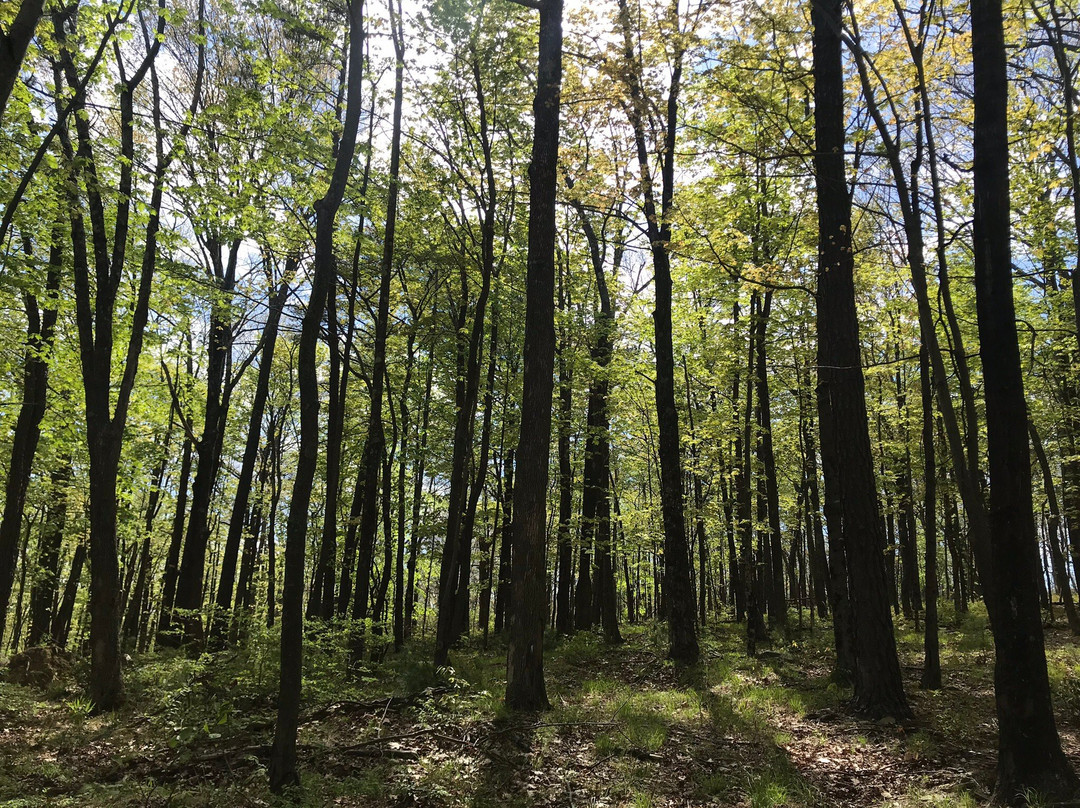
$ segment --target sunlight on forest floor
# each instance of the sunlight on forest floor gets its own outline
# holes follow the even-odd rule
[[[753,661],[744,656],[741,626],[729,623],[708,626],[702,665],[681,672],[665,660],[663,626],[624,626],[627,643],[612,649],[591,633],[549,644],[546,675],[553,710],[541,716],[510,716],[501,705],[504,647],[459,649],[451,676],[439,676],[430,664],[425,644],[349,675],[334,633],[313,638],[307,660],[304,717],[299,740],[304,788],[288,801],[268,795],[265,768],[273,729],[276,665],[273,634],[254,639],[249,650],[200,657],[152,656],[134,661],[127,671],[129,704],[116,716],[94,717],[71,680],[47,691],[0,683],[0,804],[10,806],[479,806],[820,806],[976,806],[988,798],[993,777],[995,729],[992,687],[992,643],[982,615],[972,614],[946,624],[942,634],[943,691],[920,692],[921,634],[902,622],[899,635],[904,674],[917,720],[905,725],[860,721],[844,712],[845,692],[829,682],[831,636],[826,625],[775,645]],[[1080,762],[1080,654],[1064,628],[1047,632],[1048,653],[1063,744],[1074,763]]]

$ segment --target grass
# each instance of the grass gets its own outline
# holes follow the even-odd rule
[[[423,643],[359,668],[351,667],[340,636],[324,630],[314,635],[305,662],[305,716],[299,738],[304,786],[284,801],[266,791],[266,748],[272,734],[276,688],[276,636],[257,634],[246,650],[191,658],[171,652],[137,659],[127,668],[128,704],[115,715],[92,716],[75,680],[53,686],[47,694],[0,682],[0,803],[27,808],[161,806],[335,806],[722,805],[743,808],[854,806],[967,808],[986,800],[993,767],[992,649],[983,614],[976,610],[966,616],[944,615],[942,658],[947,690],[932,694],[917,690],[922,637],[911,624],[898,620],[898,643],[917,720],[908,726],[883,726],[854,720],[843,709],[849,693],[830,681],[829,627],[801,634],[752,660],[744,656],[741,626],[713,624],[702,639],[703,662],[682,670],[665,661],[664,632],[655,626],[624,626],[625,644],[611,648],[592,633],[547,640],[546,675],[553,710],[539,717],[510,715],[503,706],[505,646],[498,640],[467,643],[452,655],[453,668],[437,670],[430,663],[431,648]],[[1080,652],[1056,630],[1047,634],[1051,681],[1066,739],[1080,729]],[[390,708],[384,700],[395,694],[414,694],[412,702]]]

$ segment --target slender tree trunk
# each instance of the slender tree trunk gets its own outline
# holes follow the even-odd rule
[[[50,500],[38,540],[37,569],[31,592],[31,619],[27,646],[38,646],[50,632],[58,592],[60,555],[67,518],[68,502],[68,490],[72,477],[71,459],[66,457],[50,473]]]
[[[633,40],[629,7],[626,0],[619,0],[619,22],[622,30],[626,80],[631,101],[627,106],[634,137],[654,273],[655,308],[653,313],[656,361],[655,389],[661,474],[661,498],[665,543],[665,605],[669,628],[669,657],[680,664],[696,664],[699,654],[695,617],[694,593],[690,573],[690,557],[684,521],[682,489],[682,468],[678,416],[675,404],[675,373],[672,328],[672,283],[669,248],[671,237],[670,215],[674,196],[674,166],[679,98],[684,50],[682,45],[677,46],[667,97],[659,207],[653,185],[645,126],[646,104]]]
[[[923,343],[920,353],[920,370],[922,409],[922,433],[924,492],[923,507],[924,511],[926,604],[924,640],[924,666],[921,679],[921,688],[936,690],[942,688],[938,630],[938,592],[939,588],[937,565],[938,546],[937,537],[937,467],[935,445],[933,406],[933,389],[928,347]]]
[[[400,422],[399,426],[400,440],[400,454],[397,487],[397,504],[398,514],[393,619],[394,649],[399,652],[404,644],[406,634],[405,621],[405,595],[406,585],[405,576],[406,496],[406,475],[409,420],[408,398],[415,355],[414,347],[415,331],[410,331],[408,338],[405,376],[399,399]]]
[[[345,383],[347,370],[343,372],[338,333],[337,294],[337,271],[327,297],[327,340],[330,363],[325,452],[326,471],[324,515],[315,572],[312,578],[306,614],[307,619],[329,620],[335,612],[335,567],[337,552],[337,535],[341,472],[341,449],[345,403],[340,396],[341,386]]]
[[[190,497],[190,507],[174,605],[183,628],[182,642],[201,645],[205,638],[201,612],[204,602],[206,555],[211,533],[211,502],[218,475],[232,383],[229,374],[235,325],[231,311],[231,299],[235,284],[241,239],[236,239],[229,245],[227,261],[221,261],[221,246],[213,236],[205,240],[213,265],[211,285],[214,296],[211,307],[207,340],[207,389],[203,427],[201,434],[194,444],[197,461]]]
[[[66,648],[70,631],[77,594],[87,554],[87,548],[84,543],[80,542],[76,545],[71,566],[58,610],[52,621],[50,629],[53,644],[62,649]]]
[[[344,196],[353,158],[361,108],[360,90],[363,71],[363,5],[361,0],[354,0],[349,4],[347,95],[344,123],[329,186],[324,196],[315,203],[316,219],[315,252],[311,290],[301,329],[297,373],[300,398],[300,445],[287,526],[280,649],[281,661],[277,719],[269,766],[270,789],[277,794],[299,782],[296,757],[296,737],[299,719],[302,674],[304,566],[310,501],[318,457],[319,430],[319,390],[317,374],[316,350],[320,334],[320,324],[334,276],[333,240],[336,215]]]
[[[27,320],[27,333],[23,364],[22,398],[11,442],[11,450],[6,479],[3,515],[0,519],[0,638],[4,633],[8,605],[14,580],[25,500],[40,434],[40,427],[45,411],[49,364],[57,315],[55,298],[58,292],[62,257],[59,234],[55,234],[54,242],[50,249],[49,264],[44,291],[46,300],[40,308],[36,296],[30,293],[25,294],[25,309]],[[2,69],[4,60],[14,43],[9,40],[18,33],[14,28],[6,36],[0,32],[0,116],[5,100]],[[24,7],[32,3],[24,2]]]
[[[417,439],[417,456],[413,490],[410,544],[405,600],[406,616],[405,632],[407,637],[412,636],[415,619],[415,576],[421,538],[421,513],[430,408],[434,363],[429,349],[423,408],[420,430]]]
[[[188,437],[183,445],[179,480],[177,486],[176,505],[172,523],[170,544],[165,564],[157,641],[159,645],[173,645],[176,641],[173,635],[172,616],[180,555],[183,541],[187,498],[192,463],[193,443]]]
[[[404,44],[400,28],[400,16],[391,5],[392,30],[396,59],[389,188],[380,273],[380,283],[376,315],[368,428],[361,460],[364,484],[359,529],[360,562],[358,566],[352,616],[354,620],[361,621],[367,619],[370,571],[378,529],[379,515],[377,502],[381,468],[386,450],[386,443],[383,425],[383,395],[386,372],[386,348],[389,314],[389,302],[396,234],[400,160],[401,121],[403,97]],[[354,628],[359,633],[353,640],[353,656],[359,656],[362,651],[362,639],[365,628],[362,623]]]
[[[1034,422],[1029,422],[1029,433],[1034,451],[1042,474],[1048,509],[1050,513],[1048,523],[1048,542],[1054,581],[1062,602],[1070,630],[1075,635],[1080,635],[1080,617],[1073,599],[1068,569],[1059,538],[1061,518],[1050,465]]]
[[[446,665],[449,659],[449,651],[466,626],[460,617],[468,612],[468,586],[471,563],[471,536],[463,530],[469,481],[468,467],[473,453],[474,422],[479,393],[483,339],[487,307],[495,265],[494,241],[498,200],[495,182],[493,157],[486,98],[476,53],[472,62],[475,92],[479,108],[479,137],[483,160],[483,192],[477,195],[476,204],[481,210],[481,285],[473,310],[472,326],[465,341],[468,283],[462,266],[462,304],[458,326],[458,378],[455,392],[457,407],[454,435],[446,536],[440,570],[438,622],[436,628],[435,664]]]
[[[276,520],[283,487],[283,479],[281,461],[283,451],[282,442],[282,434],[284,427],[284,415],[283,413],[275,432],[275,419],[272,415],[268,432],[270,440],[271,464],[271,499],[268,511],[269,515],[267,529],[268,568],[267,573],[267,601],[266,624],[268,628],[272,628],[275,622],[277,609],[277,574],[276,567],[277,545],[277,535]]]
[[[494,631],[497,635],[502,632],[509,610],[510,591],[512,580],[513,546],[513,528],[514,476],[516,449],[510,447],[504,463],[503,508],[503,523],[499,555],[498,583],[496,587]]]
[[[163,454],[154,473],[145,513],[142,538],[137,565],[136,581],[128,602],[122,630],[123,639],[137,645],[139,632],[152,562],[151,544],[154,522],[160,509],[161,489],[167,466],[174,422],[175,410],[170,408],[169,421],[163,445]]]
[[[769,625],[787,632],[787,604],[785,598],[779,493],[772,433],[771,403],[766,352],[767,332],[773,292],[769,289],[764,292],[758,313],[757,334],[755,341],[755,381],[757,389],[758,421],[759,429],[757,451],[762,468],[766,493],[768,525],[768,552],[770,556],[771,581],[769,588]]]
[[[754,440],[754,386],[751,382],[754,366],[758,297],[755,291],[751,298],[748,326],[748,349],[746,394],[740,441],[735,449],[740,462],[738,476],[735,481],[738,501],[738,517],[740,541],[740,567],[742,572],[747,623],[746,631],[747,651],[752,657],[756,653],[757,642],[766,638],[767,632],[762,613],[763,601],[760,577],[753,548],[754,531],[751,446]]]
[[[564,328],[560,337],[557,351],[559,374],[559,409],[557,450],[559,503],[557,537],[557,584],[555,602],[555,627],[558,634],[570,635],[574,628],[574,615],[571,598],[573,579],[573,547],[571,537],[571,524],[573,504],[573,476],[571,462],[571,422],[573,407],[573,373],[567,356],[568,342]],[[588,475],[589,457],[589,435],[587,432],[586,467],[582,498],[581,544],[583,548],[590,547],[594,530],[595,494]],[[563,283],[560,278],[560,309],[565,312],[568,306]],[[592,426],[590,419],[587,429]]]
[[[250,491],[257,461],[274,355],[281,316],[297,264],[296,259],[291,257],[286,262],[285,272],[269,302],[267,317],[262,333],[258,375],[253,399],[244,451],[223,556],[216,601],[215,630],[222,638],[229,622],[228,615],[233,599],[233,585],[236,568],[236,561],[244,528],[245,518],[249,511]]]

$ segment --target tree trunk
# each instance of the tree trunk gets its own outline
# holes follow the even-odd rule
[[[412,637],[415,616],[415,577],[421,537],[421,512],[430,408],[434,363],[429,349],[422,419],[418,436],[416,470],[414,478],[412,508],[410,547],[409,554],[405,600],[406,616],[405,632],[407,637]]]
[[[269,765],[270,788],[275,794],[299,782],[296,757],[296,737],[299,719],[302,680],[304,567],[310,500],[318,457],[319,429],[319,391],[316,356],[321,321],[334,275],[333,239],[336,214],[342,202],[354,153],[361,108],[360,89],[363,71],[363,3],[359,0],[353,0],[349,6],[347,96],[344,124],[328,190],[315,204],[316,218],[315,252],[310,297],[303,319],[298,349],[297,374],[300,398],[300,445],[287,526],[280,649],[281,661],[277,718]]]
[[[524,356],[524,383],[518,451],[519,474],[514,493],[513,551],[508,640],[506,705],[513,710],[536,710],[549,708],[543,672],[543,635],[546,612],[546,500],[551,429],[554,359],[554,295],[557,173],[562,62],[562,0],[539,0],[539,32],[537,89],[533,104],[534,126],[530,179]]]
[[[55,618],[54,609],[58,592],[60,554],[67,517],[68,501],[68,490],[72,477],[71,458],[62,458],[60,464],[50,472],[50,501],[38,540],[37,571],[31,591],[31,619],[27,646],[37,646],[49,634],[52,622]]]
[[[675,371],[672,328],[672,283],[669,248],[672,231],[670,217],[674,193],[674,167],[679,97],[682,71],[683,46],[677,46],[668,93],[664,125],[659,207],[654,192],[645,124],[646,103],[632,36],[630,13],[626,0],[619,0],[619,20],[622,31],[626,78],[630,99],[627,108],[634,137],[643,198],[643,204],[654,271],[654,324],[656,367],[655,387],[661,476],[661,500],[663,519],[665,551],[664,599],[669,629],[669,657],[680,664],[695,664],[700,656],[695,621],[695,605],[690,573],[690,557],[684,521],[682,487],[682,468],[678,416],[675,404]]]
[[[934,429],[932,371],[930,364],[928,347],[923,343],[920,353],[920,370],[922,409],[922,433],[924,493],[925,576],[926,603],[924,641],[924,666],[921,679],[921,688],[937,690],[942,688],[939,647],[938,622],[937,521],[937,470]]]
[[[231,298],[235,284],[241,239],[236,239],[230,244],[226,261],[221,262],[221,246],[214,237],[206,238],[206,248],[213,263],[211,284],[213,295],[207,340],[207,389],[202,433],[194,445],[197,458],[196,471],[190,494],[190,507],[183,552],[180,564],[174,608],[183,627],[181,642],[199,646],[204,642],[205,634],[201,614],[204,598],[206,555],[211,532],[211,501],[221,464],[220,460],[229,405],[231,386],[229,374],[235,325],[231,311]]]
[[[383,422],[383,395],[386,372],[386,349],[389,314],[389,302],[395,244],[399,183],[401,124],[403,92],[404,45],[400,29],[401,21],[391,2],[390,10],[394,48],[396,54],[395,81],[389,186],[375,327],[368,428],[361,460],[364,484],[359,529],[360,562],[358,566],[352,616],[357,622],[367,619],[370,571],[378,529],[379,515],[377,503],[381,468],[386,450],[386,443]],[[353,629],[359,634],[353,639],[353,657],[361,655],[364,627],[362,623]]]
[[[57,315],[56,302],[63,255],[58,232],[50,249],[49,263],[44,292],[46,301],[40,308],[36,296],[30,293],[25,294],[25,309],[27,320],[27,332],[23,363],[22,400],[11,441],[11,450],[6,479],[3,515],[0,519],[0,638],[3,637],[9,601],[14,580],[25,500],[40,434],[40,425],[45,412],[49,364]],[[0,32],[0,116],[5,100],[2,69],[5,56],[9,55],[8,48],[18,44],[8,40],[17,35],[18,18],[7,36]],[[19,11],[21,16],[24,7],[33,4],[25,1]]]
[[[784,584],[780,510],[775,456],[773,446],[771,408],[766,351],[767,332],[773,293],[771,289],[766,289],[759,307],[755,351],[755,381],[757,389],[758,431],[757,455],[761,463],[766,493],[768,525],[768,552],[770,556],[769,616],[770,626],[787,632],[787,607]]]
[[[175,409],[170,409],[169,421],[162,447],[163,453],[155,470],[146,508],[141,545],[137,565],[136,581],[129,599],[122,629],[123,638],[137,646],[140,627],[152,562],[151,543],[154,522],[160,507],[161,489],[168,461],[175,413]]]
[[[508,615],[512,574],[513,552],[513,528],[512,523],[514,495],[514,476],[516,449],[510,447],[504,463],[503,508],[503,523],[499,553],[498,582],[496,588],[494,626],[494,631],[497,635],[502,631]]]
[[[11,93],[18,78],[22,63],[29,45],[33,38],[44,7],[44,0],[21,0],[18,9],[6,32],[0,32],[0,122],[2,122]],[[6,611],[6,600],[4,604]]]
[[[495,233],[498,204],[488,106],[478,53],[470,53],[474,89],[479,109],[477,132],[482,159],[482,183],[473,200],[481,215],[480,289],[475,302],[471,329],[466,340],[468,284],[464,263],[461,267],[462,302],[458,325],[458,377],[455,391],[457,410],[455,423],[446,536],[440,570],[438,620],[436,630],[435,664],[446,665],[451,647],[467,627],[467,621],[461,617],[468,614],[468,588],[471,565],[471,535],[463,530],[469,483],[468,469],[473,451],[474,423],[479,392],[486,310],[495,268]]]
[[[868,426],[853,279],[854,262],[851,241],[851,204],[844,161],[845,132],[840,0],[826,0],[812,4],[815,98],[815,167],[819,229],[819,255],[817,301],[818,363],[818,401],[822,459],[825,470],[826,512],[830,536],[842,537],[847,564],[854,640],[854,709],[869,716],[902,718],[911,715],[904,692],[887,596],[882,532]]]
[[[244,451],[223,556],[216,601],[215,632],[223,637],[229,621],[228,616],[232,604],[236,559],[244,529],[245,518],[249,511],[250,491],[258,457],[266,403],[269,393],[269,385],[280,320],[297,262],[295,258],[291,257],[287,260],[284,274],[269,302],[267,317],[262,333],[258,375],[253,399]]]
[[[62,649],[66,648],[73,616],[76,598],[87,554],[86,545],[80,542],[76,546],[71,566],[59,607],[50,627],[50,631],[53,644]]]
[[[985,396],[990,483],[991,564],[981,569],[995,643],[995,691],[999,732],[996,801],[1012,805],[1026,804],[1029,789],[1050,800],[1073,799],[1080,790],[1080,783],[1063,753],[1053,715],[1037,589],[1039,562],[1031,492],[1030,459],[1027,438],[1027,411],[1015,319],[1011,263],[1007,116],[1008,94],[1001,0],[979,0],[971,8],[975,114],[974,145],[975,216],[973,237],[977,310]]]
[[[180,554],[183,542],[187,497],[192,463],[193,445],[191,438],[186,438],[183,445],[179,480],[177,485],[176,506],[172,523],[170,544],[165,564],[157,639],[158,645],[174,645],[177,639],[173,636],[172,615]]]
[[[1054,581],[1062,602],[1070,630],[1074,635],[1080,635],[1080,617],[1073,599],[1067,563],[1063,554],[1059,537],[1061,518],[1051,470],[1040,436],[1033,422],[1029,422],[1029,433],[1034,451],[1042,474],[1047,503],[1050,514],[1048,522],[1048,542]]]
[[[573,502],[573,476],[571,462],[571,424],[573,405],[573,375],[567,355],[568,347],[565,329],[561,335],[557,352],[559,372],[559,409],[557,450],[558,456],[558,480],[559,502],[556,546],[557,550],[557,584],[555,602],[555,628],[559,635],[570,635],[574,628],[574,615],[571,598],[573,579],[573,547],[571,539],[571,525]],[[582,497],[581,546],[590,547],[595,527],[595,489],[589,485],[589,435],[587,431],[586,465]],[[565,312],[568,306],[562,283],[560,283],[560,308]],[[588,423],[587,429],[592,426],[591,419],[592,396],[590,392]]]

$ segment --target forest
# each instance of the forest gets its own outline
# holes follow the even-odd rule
[[[381,0],[6,0],[0,15],[0,803],[13,806],[872,806],[1080,806],[1080,153],[1080,7],[1067,0]]]

